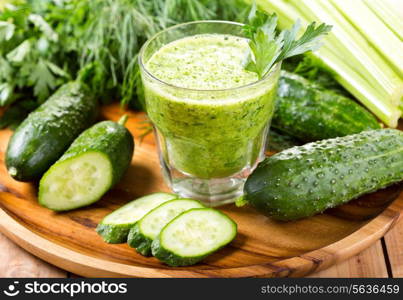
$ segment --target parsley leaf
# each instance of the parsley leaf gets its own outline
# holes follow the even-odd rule
[[[30,40],[26,40],[23,42],[18,46],[10,52],[8,53],[6,57],[8,60],[9,61],[13,63],[21,63],[31,50],[31,44]]]
[[[49,95],[51,90],[55,89],[55,78],[50,71],[48,66],[45,61],[41,59],[36,65],[29,79],[33,83],[34,87],[34,95],[38,97],[41,102],[45,100]]]
[[[11,23],[3,21],[0,21],[0,41],[7,41],[11,39],[14,33],[15,29],[15,25]]]
[[[244,65],[246,70],[257,73],[259,78],[263,78],[275,64],[287,58],[307,52],[317,50],[321,45],[320,40],[331,30],[332,26],[323,23],[316,27],[315,21],[309,25],[298,40],[296,35],[300,32],[301,25],[298,19],[290,30],[283,30],[278,34],[276,33],[277,21],[277,14],[268,15],[258,12],[256,7],[256,3],[254,3],[248,18],[248,24],[244,25],[243,30],[244,34],[249,40],[250,52],[247,57]]]
[[[249,24],[244,26],[244,34],[250,39],[249,44],[251,51],[249,54],[245,63],[245,69],[258,74],[259,78],[262,78],[266,74],[277,59],[280,54],[282,43],[282,39],[276,39],[275,29],[277,25],[277,16],[273,14],[269,16],[263,14],[257,15],[256,4],[254,3],[248,18]]]
[[[297,40],[295,40],[297,34],[300,28],[300,22],[298,19],[297,21],[290,30],[284,30],[284,44],[282,52],[278,59],[281,60],[304,53],[310,51],[314,51],[320,48],[322,44],[321,41],[324,35],[331,31],[332,26],[323,23],[316,27],[316,22],[309,24],[302,36]]]

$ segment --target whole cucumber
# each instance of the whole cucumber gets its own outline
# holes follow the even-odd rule
[[[357,133],[367,130],[382,128],[376,118],[367,110],[353,100],[335,92],[322,88],[318,85],[312,83],[301,76],[282,71],[278,86],[276,102],[276,110],[274,114],[271,126],[287,134],[306,142],[310,142],[318,140],[339,137]]]
[[[28,181],[39,179],[43,174],[63,153],[80,133],[87,128],[95,121],[97,113],[97,101],[89,95],[87,88],[82,84],[78,82],[71,82],[64,85],[60,88],[44,103],[29,115],[20,125],[16,130],[10,140],[6,154],[6,163],[9,174],[15,179],[21,181]]]
[[[124,116],[118,123],[111,121],[104,121],[96,124],[83,132],[73,143],[63,155],[44,175],[40,181],[39,190],[39,204],[56,211],[64,211],[73,209],[88,205],[97,201],[115,184],[119,181],[129,166],[133,155],[134,147],[133,137],[127,128],[123,127],[128,117]]]
[[[342,204],[367,193],[374,191],[403,180],[403,132],[395,129],[381,129],[362,132],[358,134],[315,142],[291,148],[265,159],[256,169],[247,180],[244,189],[245,194],[243,200],[253,206],[262,213],[279,220],[294,220],[311,216],[330,208]]]

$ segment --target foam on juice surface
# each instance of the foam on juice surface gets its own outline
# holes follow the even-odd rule
[[[247,39],[231,35],[217,34],[201,34],[180,39],[167,44],[161,48],[147,61],[146,66],[150,73],[157,78],[165,82],[178,87],[201,90],[217,90],[234,88],[249,84],[258,80],[257,73],[244,70],[244,62],[249,52],[249,48]]]

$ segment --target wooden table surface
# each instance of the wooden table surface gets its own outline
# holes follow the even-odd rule
[[[378,241],[358,255],[330,268],[311,275],[310,277],[344,277],[348,278],[355,277],[380,277],[384,278],[389,277],[403,277],[403,220],[386,234],[385,237]],[[45,262],[29,253],[15,244],[0,233],[0,265],[0,277],[49,277],[60,278],[77,277],[76,275],[60,269]]]
[[[308,277],[343,277],[347,278],[358,277],[380,277],[384,278],[391,277],[396,278],[403,277],[403,220],[400,223],[395,225],[382,239],[378,241],[358,255],[322,271],[313,274]],[[0,266],[0,277],[49,277],[60,278],[77,277],[76,275],[60,269],[45,262],[29,253],[15,244],[0,233]],[[393,0],[386,0],[390,1],[396,5],[398,2]],[[398,10],[403,16],[403,10]],[[403,2],[398,3],[403,7]]]
[[[311,275],[310,277],[392,277],[403,277],[403,221],[401,221],[381,239],[358,255],[327,269]],[[53,277],[57,278],[76,277],[77,276],[53,266],[35,257],[12,242],[2,234],[0,233],[0,266],[0,277]],[[399,2],[392,0],[384,0],[392,2],[395,5],[403,6],[403,2]],[[396,10],[403,15],[403,10]]]
[[[403,220],[397,224],[382,238],[361,253],[349,259],[329,268],[310,275],[309,277],[332,277],[351,278],[356,277],[403,278]],[[35,278],[46,277],[63,278],[76,277],[78,276],[54,266],[34,256],[17,245],[0,233],[0,266],[0,277],[31,277]],[[399,124],[399,128],[402,129],[402,124]]]
[[[382,238],[361,253],[349,259],[329,268],[310,275],[309,277],[330,277],[351,278],[356,277],[403,278],[403,220],[397,224]],[[0,277],[34,277],[38,278],[43,277],[66,278],[78,276],[69,272],[58,268],[34,256],[15,244],[4,235],[0,233],[0,266]],[[399,128],[403,130],[401,121]]]

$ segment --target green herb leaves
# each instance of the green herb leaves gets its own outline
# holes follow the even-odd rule
[[[251,51],[248,56],[245,66],[246,70],[254,72],[258,74],[259,78],[263,77],[275,63],[281,53],[282,40],[277,38],[275,31],[277,23],[277,16],[274,14],[269,16],[261,14],[257,15],[256,6],[255,3],[248,18],[250,23],[244,26],[244,33],[250,40],[249,44]]]
[[[15,29],[15,25],[11,23],[3,21],[0,21],[0,41],[5,40],[5,41],[10,40],[14,33]]]
[[[45,101],[55,89],[66,81],[70,79],[70,73],[67,69],[65,49],[59,42],[58,35],[52,27],[56,27],[39,14],[34,13],[33,8],[33,2],[28,4],[25,1],[20,3],[15,3],[4,8],[0,15],[0,106],[12,105],[18,100],[24,101],[34,97],[38,103]],[[38,1],[33,1],[36,3],[41,3]],[[50,1],[47,5],[51,6]]]
[[[18,0],[6,1],[0,0],[0,106],[14,105],[27,99],[34,99],[38,104],[46,100],[53,91],[68,80],[83,77],[94,95],[105,102],[119,99],[125,104],[130,102],[141,109],[142,96],[141,85],[137,62],[137,54],[143,43],[152,35],[166,27],[183,22],[210,19],[223,19],[235,21],[242,21],[248,13],[249,5],[242,0],[228,0],[222,1],[200,0],[62,0]]]
[[[284,43],[283,47],[282,52],[279,58],[281,60],[304,53],[310,51],[314,51],[318,49],[323,44],[320,42],[324,35],[331,31],[332,26],[323,23],[316,27],[316,22],[309,24],[302,36],[297,40],[295,39],[301,27],[299,19],[297,21],[293,26],[291,30],[284,30]]]
[[[278,34],[276,33],[277,21],[277,14],[268,15],[258,12],[254,3],[248,18],[248,24],[244,25],[244,33],[246,37],[250,39],[249,44],[251,52],[248,55],[245,65],[246,70],[257,73],[260,78],[264,77],[276,63],[293,56],[318,49],[321,45],[320,40],[330,31],[332,26],[323,23],[316,27],[315,22],[311,23],[299,39],[297,39],[297,35],[301,27],[299,20],[294,24],[290,30],[283,30]]]

